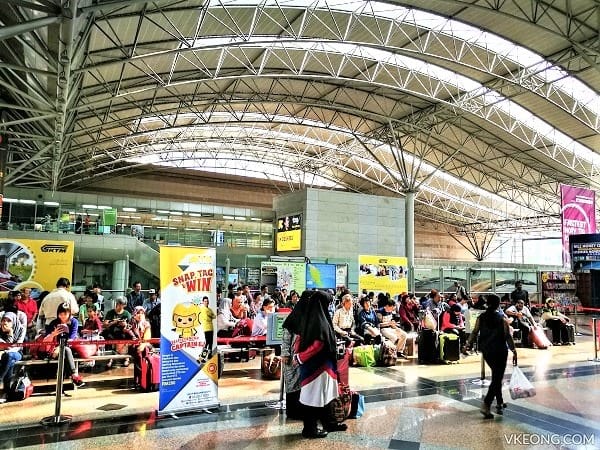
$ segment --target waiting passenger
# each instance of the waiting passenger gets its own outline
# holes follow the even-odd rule
[[[456,303],[450,307],[450,310],[443,312],[441,316],[441,330],[445,333],[452,333],[458,335],[461,348],[466,344],[467,338],[465,331],[465,325],[460,304]]]
[[[259,312],[255,317],[253,321],[253,326],[251,336],[267,336],[267,330],[268,316],[274,312],[274,302],[271,298],[263,301],[263,304]]]
[[[97,305],[92,304],[87,307],[87,318],[82,326],[80,334],[84,337],[89,337],[93,335],[99,335],[102,331],[102,322],[99,317],[97,310]]]
[[[432,289],[429,295],[429,300],[425,305],[425,309],[429,310],[433,315],[436,320],[439,320],[439,317],[442,312],[448,310],[449,308],[448,304],[444,302],[443,297],[436,289]]]
[[[50,343],[54,344],[54,349],[49,356],[54,359],[59,358],[60,340],[63,339],[70,341],[78,339],[78,322],[76,318],[72,316],[70,303],[66,303],[58,306],[56,313],[56,319],[52,320],[46,327],[46,335],[43,340],[46,343]],[[80,387],[85,384],[78,373],[71,348],[67,345],[64,349],[64,354],[66,365],[70,372],[72,381],[75,386]]]
[[[405,332],[414,332],[418,331],[419,325],[419,304],[414,294],[402,294],[400,305],[398,311],[400,320],[400,324]]]
[[[335,311],[332,319],[333,327],[337,337],[348,340],[349,343],[350,340],[363,341],[363,338],[355,332],[355,324],[353,308],[352,294],[345,294],[342,298],[342,306]]]
[[[116,299],[115,308],[107,312],[103,324],[103,328],[102,336],[107,340],[129,340],[133,338],[133,333],[129,323],[131,320],[131,314],[125,308],[127,304],[127,300],[121,296]],[[128,354],[128,345],[119,344],[115,346],[117,353],[122,354]],[[111,368],[114,360],[110,359],[106,365],[107,369]],[[129,359],[124,360],[124,366],[129,366]]]
[[[552,330],[553,341],[553,345],[569,345],[570,343],[567,325],[570,319],[556,309],[556,301],[552,298],[547,298],[542,313],[541,320],[545,326]]]
[[[394,300],[390,298],[387,298],[384,304],[378,309],[377,316],[379,322],[379,326],[381,334],[395,345],[398,356],[405,358],[404,352],[403,354],[407,338],[407,334],[396,322],[393,318],[393,315],[396,309],[396,305]]]
[[[217,337],[231,337],[234,329],[238,321],[232,314],[230,305],[231,299],[225,298],[221,300],[221,305],[218,311],[217,318]]]
[[[379,321],[376,312],[371,306],[369,297],[365,297],[361,299],[361,309],[358,315],[358,330],[362,335],[365,340],[370,339],[377,343],[381,343],[381,333],[379,329]]]
[[[15,313],[11,312],[4,312],[0,324],[0,342],[14,345],[2,350],[2,355],[0,359],[0,392],[9,388],[10,382],[13,375],[14,365],[22,359],[22,348],[17,344],[22,344],[25,338],[26,332],[17,319]]]
[[[233,317],[239,320],[247,318],[248,314],[248,306],[243,303],[241,295],[235,295],[233,299],[231,304],[230,311]]]
[[[524,347],[533,347],[533,343],[530,341],[529,337],[531,329],[536,327],[535,320],[529,309],[525,306],[523,300],[518,300],[515,305],[512,305],[505,310],[506,315],[513,318],[512,328],[521,330],[521,342]]]
[[[23,329],[27,329],[28,325],[28,321],[27,314],[20,310],[19,311],[18,304],[21,299],[22,295],[20,291],[10,291],[7,297],[4,301],[4,312],[12,312],[15,314],[18,321],[20,325]]]
[[[95,305],[96,307],[96,311],[100,310],[99,309],[97,294],[91,291],[87,290],[84,294],[83,299],[84,303],[79,307],[78,319],[80,324],[84,324],[88,317],[87,312],[90,306]]]

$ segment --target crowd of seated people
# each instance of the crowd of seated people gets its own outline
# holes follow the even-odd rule
[[[69,341],[101,336],[108,340],[131,340],[132,344],[116,346],[115,350],[137,362],[146,345],[141,343],[153,335],[148,313],[161,305],[155,294],[147,304],[135,307],[132,315],[126,308],[129,302],[123,297],[117,298],[113,309],[103,313],[97,293],[90,289],[74,304],[64,300],[67,294],[66,286],[58,286],[49,297],[47,292],[42,293],[38,302],[30,297],[31,289],[26,287],[21,291],[10,291],[2,303],[0,316],[6,316],[6,330],[10,326],[24,331],[23,341],[33,341],[36,331],[40,331],[46,350],[53,348],[43,356],[53,358],[61,336]],[[342,292],[329,307],[334,329],[339,340],[353,341],[355,345],[388,341],[395,346],[398,356],[403,357],[408,333],[418,332],[422,326],[425,310],[435,319],[439,332],[458,334],[462,346],[468,338],[468,315],[473,308],[481,307],[486,301],[482,295],[475,302],[451,292],[446,296],[434,289],[420,301],[414,294],[404,293],[395,298],[383,293],[378,294],[363,292],[357,299],[347,290]],[[266,336],[268,315],[280,308],[294,308],[299,295],[294,291],[288,293],[280,289],[271,296],[266,288],[253,295],[244,286],[219,301],[218,314],[208,311],[208,297],[205,303],[205,323],[217,318],[217,336],[232,336],[238,328],[242,336]],[[519,298],[502,308],[506,319],[514,330],[520,330],[522,346],[533,347],[533,343],[529,337],[531,330],[541,326],[551,330],[554,345],[571,343],[568,334],[569,318],[559,311],[553,298],[546,300],[538,323],[523,299]],[[84,384],[72,360],[78,355],[69,348],[66,352],[66,368],[76,385]],[[39,310],[50,311],[58,298],[60,302],[53,317],[38,317]],[[18,359],[6,356],[0,365],[1,373],[7,370],[9,358],[13,364]],[[108,361],[107,368],[111,367],[113,361]],[[46,307],[39,307],[47,299]]]

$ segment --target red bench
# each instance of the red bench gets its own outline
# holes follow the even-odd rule
[[[264,347],[266,344],[266,336],[238,336],[234,337],[217,337],[217,345],[229,345],[232,347],[240,348],[249,347]]]
[[[217,346],[228,346],[231,348],[227,351],[220,350],[224,353],[240,353],[240,359],[247,361],[256,356],[256,349],[266,347],[266,336],[237,336],[235,337],[217,337]]]

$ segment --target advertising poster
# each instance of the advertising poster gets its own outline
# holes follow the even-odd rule
[[[203,248],[172,246],[160,246],[161,311],[161,381],[159,393],[159,415],[208,408],[218,406],[218,357],[216,353],[214,343],[207,343],[202,324],[202,297],[207,296],[209,300],[209,307],[216,313],[216,252],[214,248]],[[216,320],[213,320],[213,329],[216,330]]]
[[[583,188],[562,184],[560,185],[561,197],[561,218],[563,265],[568,268],[571,263],[569,249],[569,235],[592,234],[596,233],[595,202],[595,191]]]
[[[277,222],[276,247],[277,252],[301,250],[301,238],[302,216],[301,214],[296,214],[292,215],[289,215],[279,218]]]
[[[376,295],[380,292],[389,293],[392,297],[408,291],[407,268],[408,262],[406,257],[381,256],[359,255],[359,289],[360,293],[364,289],[368,292],[374,291]]]
[[[0,244],[0,297],[5,297],[8,291],[19,290],[29,286],[32,290],[32,297],[36,298],[42,292],[46,290],[50,291],[56,287],[57,280],[61,277],[72,279],[73,268],[74,242],[70,241],[36,240],[20,239],[16,240],[1,239]]]
[[[298,262],[262,261],[261,264],[261,275],[262,283],[270,285],[281,289],[285,288],[289,291],[294,290],[300,293],[305,290],[307,286],[306,281],[306,263]]]

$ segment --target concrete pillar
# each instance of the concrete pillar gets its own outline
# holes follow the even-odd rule
[[[414,210],[415,192],[409,191],[405,193],[405,251],[408,262],[409,275],[408,280],[409,285],[408,287],[410,292],[414,292],[414,268],[415,264],[414,257]]]
[[[114,261],[113,265],[112,284],[112,300],[105,300],[105,311],[109,311],[109,310],[114,308],[114,303],[115,299],[119,296],[124,296],[126,289],[128,285],[129,267],[129,263],[128,259],[126,260],[120,260]]]

